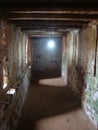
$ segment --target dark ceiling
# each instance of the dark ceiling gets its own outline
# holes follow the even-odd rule
[[[62,34],[69,30],[81,28],[85,28],[91,20],[98,20],[98,1],[96,0],[73,0],[50,0],[35,0],[31,1],[17,0],[11,1],[13,0],[1,0],[0,3],[0,17],[7,21],[9,23],[15,24],[16,26],[21,28],[21,30],[27,32],[28,35],[41,34],[47,34],[47,33],[52,31],[55,33]]]
[[[6,2],[4,3],[9,2],[9,3],[14,2],[33,2],[31,3],[36,2],[86,2],[91,3],[92,1],[92,3],[96,2],[97,4],[98,0],[0,0],[0,2]]]

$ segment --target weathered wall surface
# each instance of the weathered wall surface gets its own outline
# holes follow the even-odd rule
[[[27,51],[27,45],[25,44],[29,44],[25,41],[27,41],[27,36],[18,29],[16,28],[12,25],[8,25],[4,22],[3,21],[2,32],[2,33],[4,37],[2,44],[3,48],[3,58],[2,56],[3,62],[3,87],[4,87],[2,91],[0,91],[0,130],[11,130],[15,129],[15,125],[16,125],[21,111],[22,105],[25,99],[27,92],[28,86],[30,82],[30,71],[27,67],[27,54],[29,54],[25,51]],[[13,92],[15,93],[11,94],[11,90],[15,91]],[[4,86],[4,84],[7,84],[7,86]],[[9,94],[7,93],[10,92]]]
[[[26,38],[27,38],[25,34],[23,33],[21,33],[21,32],[18,28],[17,31],[13,25],[10,25],[8,29],[8,34],[11,34],[7,36],[8,52],[8,67],[9,73],[8,71],[9,75],[9,81],[14,84],[18,79],[22,78],[23,75],[21,74],[24,74],[26,67]]]
[[[64,81],[65,85],[67,85],[68,73],[68,65],[67,52],[67,40],[66,42],[67,38],[67,35],[63,36],[63,43],[62,56],[62,70],[61,75]]]
[[[2,83],[3,79],[3,66],[2,53],[2,46],[1,41],[0,43],[0,87],[2,87],[3,81]],[[1,25],[1,20],[0,22],[0,41],[2,40],[2,36]]]
[[[16,91],[14,95],[6,95],[6,94],[4,95],[3,93],[3,98],[1,107],[0,108],[0,130],[15,130],[15,128],[19,119],[23,103],[24,102],[28,87],[29,83],[29,72],[26,74],[25,75],[22,81],[20,81],[20,83],[14,86],[14,87]]]
[[[76,31],[72,31],[67,34],[66,40],[67,46],[67,50],[66,50],[67,52],[66,59],[68,66],[68,84],[67,82],[68,87],[69,87],[73,90],[75,94],[79,95],[81,98],[80,92],[81,94],[82,89],[81,91],[83,85],[82,84],[82,80],[83,80],[80,76],[80,80],[79,77],[80,73],[79,71],[81,67],[78,63],[79,49],[78,51],[79,45],[79,30],[74,30]]]
[[[96,38],[97,32],[97,25],[96,27],[95,23],[91,23],[87,28],[79,30],[69,32],[67,35],[67,50],[68,68],[68,87],[70,87],[74,92],[74,93],[78,94],[82,101],[83,107],[84,107],[86,112],[92,121],[95,123],[96,127],[98,127],[98,59],[98,45],[96,50],[96,42],[97,40],[97,45],[98,43],[98,35],[96,40]],[[97,51],[95,54],[95,50]],[[96,59],[95,57],[96,54]]]
[[[98,51],[97,53],[95,52],[98,50],[98,46],[97,45],[97,50],[96,50],[96,42],[98,42],[97,31],[97,26],[93,24],[91,24],[87,29],[80,31],[80,39],[82,42],[82,44],[80,46],[81,49],[79,50],[83,49],[83,51],[81,51],[80,58],[81,56],[80,63],[81,65],[82,63],[82,67],[85,71],[86,75],[84,82],[83,89],[83,97],[82,95],[83,100],[83,104],[86,111],[91,120],[95,123],[96,127],[98,127],[98,61],[97,58],[98,60]],[[96,63],[95,61],[96,59],[97,61]],[[82,41],[84,41],[85,39],[85,42]],[[84,36],[84,40],[83,39]]]

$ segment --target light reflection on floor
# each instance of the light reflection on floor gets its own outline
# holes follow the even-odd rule
[[[64,79],[64,77],[59,77],[59,78],[45,79],[41,79],[39,80],[39,84],[47,85],[56,86],[62,86],[62,87],[67,85],[67,83]]]
[[[62,72],[61,77],[54,78],[48,79],[41,79],[39,80],[39,84],[53,86],[62,86],[62,87],[67,85],[67,71],[65,67],[65,66],[62,65]]]

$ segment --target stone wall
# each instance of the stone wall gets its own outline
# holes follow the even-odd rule
[[[84,109],[88,116],[91,120],[96,126],[98,129],[98,59],[98,39],[97,28],[96,23],[92,22],[88,25],[88,27],[83,29],[72,31],[68,33],[67,34],[67,39],[66,37],[67,45],[67,50],[68,68],[68,87],[70,87],[80,98],[82,102],[82,105]],[[97,43],[97,48],[96,45],[96,41]]]
[[[24,73],[27,66],[26,59],[26,40],[27,38],[25,34],[23,33],[21,33],[20,29],[15,28],[13,25],[9,25],[8,30],[7,43],[8,41],[7,45],[8,43],[8,67],[9,73],[8,71],[9,75],[9,82],[11,82],[11,84],[15,82],[19,79],[23,77],[22,76]]]
[[[80,35],[84,37],[85,38],[87,39],[85,41],[82,45],[84,47],[81,47],[81,44],[80,47],[81,48],[85,47],[84,48],[84,49],[83,53],[81,50],[81,61],[80,59],[82,65],[85,70],[86,75],[83,86],[83,95],[82,97],[83,101],[83,105],[85,109],[86,112],[90,118],[95,124],[98,129],[98,62],[97,58],[98,60],[98,51],[97,53],[98,47],[97,45],[97,50],[96,49],[96,41],[98,45],[97,26],[96,25],[92,23],[86,30],[82,30]],[[85,36],[83,35],[86,34]],[[97,60],[97,62],[95,61],[96,60]]]
[[[4,37],[5,35],[5,39],[3,39],[3,43],[1,40],[2,46],[4,43],[3,52],[3,57],[2,55],[3,63],[3,89],[0,89],[0,130],[14,130],[20,115],[20,114],[27,92],[30,81],[30,70],[28,67],[28,63],[26,58],[28,57],[28,52],[25,51],[29,51],[27,47],[26,49],[28,43],[26,42],[28,41],[27,39],[28,37],[18,29],[15,26],[6,24],[6,22],[3,22],[2,30],[2,33]],[[6,83],[6,85],[4,88],[4,84]],[[6,77],[7,81],[5,79]]]
[[[1,42],[0,43],[0,87],[2,87],[3,81],[3,66],[2,53],[2,46]],[[1,21],[0,22],[0,41],[2,40],[2,34]]]
[[[83,84],[82,86],[82,84],[83,80],[81,76],[80,78],[81,69],[80,71],[81,67],[82,66],[78,64],[79,49],[78,51],[79,47],[79,30],[75,30],[73,31],[69,31],[71,32],[67,33],[66,41],[67,45],[67,50],[66,48],[67,53],[66,58],[68,69],[68,79],[67,83],[68,81],[67,86],[69,87],[73,90],[75,94],[79,96],[80,99],[81,97],[81,93]]]
[[[18,83],[18,84],[14,86],[15,90],[16,90],[14,95],[11,95],[3,94],[1,99],[0,100],[3,98],[1,107],[0,108],[0,130],[15,130],[17,123],[20,117],[21,110],[25,99],[28,88],[30,78],[29,77],[29,70],[28,73],[24,75],[24,76],[23,80]]]

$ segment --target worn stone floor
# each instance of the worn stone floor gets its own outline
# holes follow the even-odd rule
[[[81,107],[81,102],[78,97],[78,96],[73,94],[73,93],[69,88],[60,86],[51,86],[35,84],[31,84],[31,85],[28,90],[28,92],[25,103],[24,104],[21,116],[20,116],[18,125],[16,130],[96,130],[92,123],[91,124],[88,118],[85,114]]]

